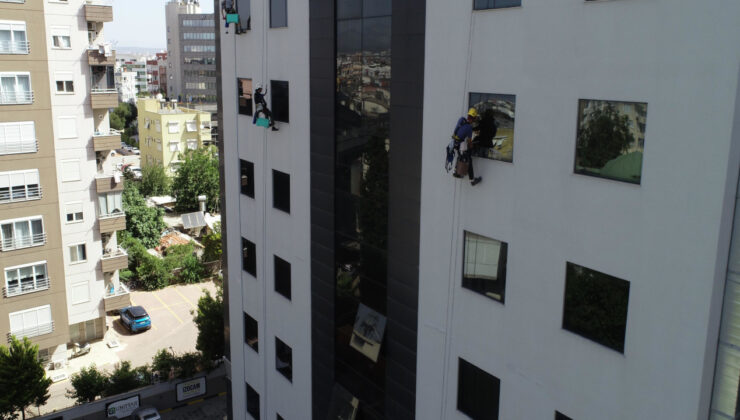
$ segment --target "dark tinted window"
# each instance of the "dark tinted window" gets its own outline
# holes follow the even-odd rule
[[[276,420],[284,420],[284,418],[279,414],[276,415]]]
[[[478,120],[474,127],[474,147],[472,152],[475,156],[509,162],[513,162],[513,152],[515,135],[514,131],[515,127],[516,96],[507,94],[486,93],[470,92],[469,97],[469,108],[475,108],[479,116]]]
[[[463,264],[463,275],[462,286],[466,288],[503,303],[505,295],[505,287],[508,243],[499,241],[469,232],[465,232],[464,237]]]
[[[290,176],[287,174],[273,169],[273,207],[280,210],[290,213]]]
[[[242,269],[251,275],[256,277],[256,247],[254,243],[242,237]]]
[[[521,0],[474,0],[474,9],[477,10],[499,8],[512,7],[521,6]]]
[[[274,256],[274,265],[275,287],[275,291],[287,298],[289,301],[291,298],[291,264],[277,256]]]
[[[555,413],[555,420],[572,420],[571,418],[557,411]]]
[[[256,420],[260,420],[260,397],[258,393],[248,384],[246,384],[247,388],[247,412]]]
[[[252,96],[253,90],[252,83],[252,79],[240,78],[238,80],[238,110],[239,114],[253,116],[253,103]]]
[[[276,370],[279,372],[290,381],[292,382],[292,349],[279,338],[275,337],[276,351]]]
[[[245,343],[257,352],[259,351],[258,344],[258,324],[256,320],[250,316],[245,312],[244,317]]]
[[[630,282],[616,277],[568,262],[566,266],[566,278],[563,323],[563,328],[577,334],[620,352],[624,352],[624,342],[626,327]]]
[[[284,27],[288,27],[287,18],[287,0],[270,0],[270,28]]]
[[[287,81],[271,81],[271,88],[272,110],[274,120],[287,123],[289,122],[289,85]]]
[[[500,380],[494,376],[482,370],[463,359],[459,359],[458,383],[457,406],[458,410],[472,418],[478,420],[498,420],[499,402]]]
[[[254,199],[254,164],[251,162],[243,160],[240,160],[240,169],[241,173],[240,182],[240,187],[241,193],[250,197]]]

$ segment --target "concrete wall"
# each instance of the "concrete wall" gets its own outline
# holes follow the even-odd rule
[[[275,412],[286,418],[303,418],[311,409],[311,355],[310,290],[309,137],[309,99],[308,2],[291,2],[288,7],[288,28],[268,29],[269,3],[265,1],[252,1],[252,30],[237,36],[233,27],[227,32],[220,24],[223,116],[223,154],[227,219],[224,230],[229,231],[227,247],[229,292],[228,298],[229,306],[234,418],[245,418],[245,380],[260,393],[263,418],[275,418]],[[290,93],[290,123],[278,123],[280,131],[274,132],[252,125],[252,117],[237,114],[237,77],[251,78],[269,88],[270,79],[288,81]],[[272,208],[272,168],[290,174],[291,184],[291,213],[287,214]],[[292,264],[292,301],[274,292],[273,255],[277,255]],[[293,358],[293,381],[289,383],[275,368],[275,335],[291,347]],[[257,279],[241,270],[241,238],[237,232],[257,245]],[[255,174],[255,200],[240,194],[239,158],[253,162]],[[243,309],[259,322],[259,355],[244,343]],[[287,54],[274,53],[278,51],[291,51]]]
[[[737,167],[738,154],[729,155],[740,57],[735,40],[740,39],[739,3],[653,0],[648,2],[523,1],[522,7],[472,12],[470,7],[439,0],[427,2],[427,20],[420,270],[420,291],[417,417],[427,419],[465,419],[456,409],[457,357],[462,357],[501,379],[500,418],[551,418],[556,409],[573,418],[706,418],[711,390],[705,379],[712,374],[718,317],[727,243],[719,235],[731,228],[731,212],[724,212],[729,167]],[[641,186],[573,174],[578,98],[591,98],[648,102],[648,112]],[[473,189],[466,182],[453,179],[443,170],[441,151],[457,118],[465,112],[469,91],[516,95],[516,134],[513,163],[476,159],[474,168],[484,181]],[[562,329],[565,261],[570,261],[631,281],[624,355]],[[460,287],[463,229],[509,242],[505,306]]]

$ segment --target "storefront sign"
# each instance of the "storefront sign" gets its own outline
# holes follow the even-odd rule
[[[107,417],[110,418],[119,418],[117,419],[125,418],[131,415],[140,405],[140,399],[139,394],[125,399],[106,404]]]
[[[178,402],[206,394],[206,378],[204,377],[194,379],[176,384],[177,400]]]

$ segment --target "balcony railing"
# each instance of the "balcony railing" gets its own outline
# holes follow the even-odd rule
[[[114,211],[116,212],[111,212],[113,213],[99,215],[99,219],[102,220],[110,219],[125,216],[125,213],[122,211]]]
[[[15,104],[28,104],[33,103],[34,97],[33,91],[26,91],[24,92],[0,92],[0,104],[4,105]]]
[[[102,259],[103,260],[108,260],[120,257],[125,256],[127,257],[128,255],[123,248],[119,247],[115,248],[117,249],[110,251],[112,252],[104,253]]]
[[[111,298],[113,297],[125,295],[130,293],[130,291],[124,284],[120,284],[118,288],[116,289],[107,289],[104,297],[107,298]]]
[[[0,251],[8,251],[31,247],[45,245],[47,237],[46,233],[41,233],[28,236],[15,238],[7,238],[0,241]]]
[[[107,130],[109,131],[95,131],[93,135],[95,137],[117,136],[116,135],[120,136],[123,133],[119,130],[118,130],[111,128]]]
[[[119,310],[126,307],[131,305],[131,298],[129,289],[125,285],[121,284],[117,289],[110,289],[106,290],[106,294],[104,296],[104,303],[105,311],[108,312],[112,311]]]
[[[0,0],[0,2],[9,3],[21,3],[19,4],[25,3],[25,0]]]
[[[9,343],[13,335],[20,339],[22,337],[33,337],[48,334],[54,332],[54,323],[52,320],[51,322],[40,324],[36,326],[13,331],[7,333],[7,339]]]
[[[28,54],[30,51],[30,41],[0,41],[0,54]]]
[[[0,204],[19,202],[33,200],[37,200],[42,198],[42,188],[39,186],[31,186],[33,187],[28,187],[21,193],[12,191],[8,191],[4,192],[0,191]]]
[[[30,141],[8,144],[7,142],[4,144],[0,144],[0,155],[11,154],[30,153],[34,153],[38,151],[38,140]]]
[[[91,91],[92,94],[117,94],[117,90],[114,88],[92,88]]]
[[[103,272],[107,273],[111,273],[128,267],[128,254],[124,250],[119,247],[119,248],[103,255],[101,259],[101,263]]]
[[[48,290],[50,285],[50,280],[47,276],[47,278],[37,279],[31,282],[25,283],[21,280],[21,284],[19,285],[8,287],[3,288],[3,293],[6,298],[12,297],[35,292],[39,291]]]
[[[113,2],[114,1],[110,0],[85,0],[85,4],[89,5],[98,6],[111,6],[112,8]]]

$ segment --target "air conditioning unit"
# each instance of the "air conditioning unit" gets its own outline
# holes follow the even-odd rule
[[[58,361],[53,363],[53,368],[56,370],[61,369],[63,367],[63,363]]]

